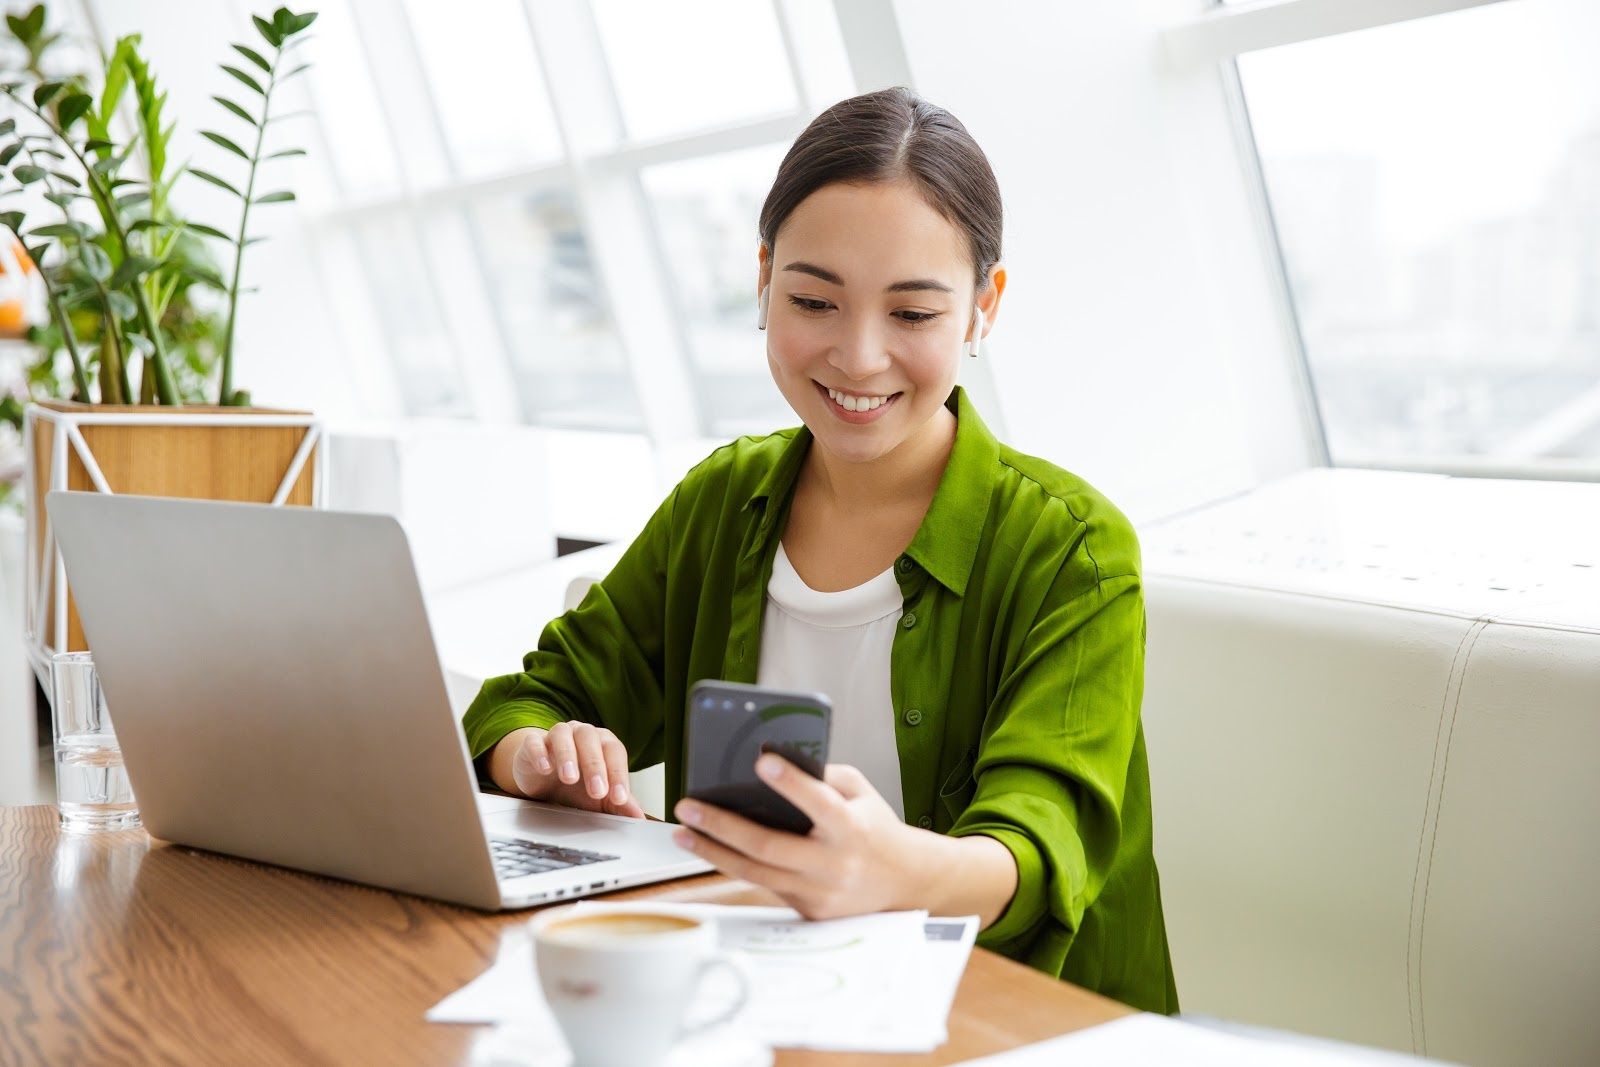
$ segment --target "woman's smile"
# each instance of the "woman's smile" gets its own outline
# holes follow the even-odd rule
[[[903,393],[895,392],[884,397],[850,393],[830,388],[814,380],[813,384],[822,396],[828,408],[841,420],[856,425],[871,423],[884,416],[888,409],[894,405]]]

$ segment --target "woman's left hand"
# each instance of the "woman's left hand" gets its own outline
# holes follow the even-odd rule
[[[905,825],[857,768],[847,765],[827,765],[822,782],[780,757],[769,753],[757,760],[756,773],[812,820],[813,828],[807,836],[772,829],[718,807],[688,799],[678,802],[673,813],[688,828],[675,831],[674,840],[727,874],[770,889],[807,919],[833,918],[905,907],[920,835],[928,834]]]

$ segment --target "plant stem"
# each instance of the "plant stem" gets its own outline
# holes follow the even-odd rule
[[[229,294],[229,310],[223,343],[221,381],[219,389],[219,405],[231,405],[235,403],[232,381],[234,332],[237,314],[242,258],[247,238],[247,227],[255,179],[259,165],[266,127],[270,116],[270,97],[275,87],[276,71],[283,54],[281,46],[275,51],[263,98],[262,119],[257,128],[257,136],[243,197],[239,234],[236,244],[235,257]]]
[[[41,265],[39,273],[44,282],[51,311],[58,328],[61,332],[72,361],[74,386],[79,400],[85,403],[93,403],[82,359],[79,354],[69,321],[61,305],[58,293],[47,277]]]

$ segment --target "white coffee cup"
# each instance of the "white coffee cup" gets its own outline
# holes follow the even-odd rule
[[[675,1044],[691,1035],[728,1021],[742,1009],[748,996],[748,979],[736,959],[718,951],[715,925],[676,915],[631,910],[584,913],[562,912],[542,916],[531,923],[537,975],[546,1000],[573,1053],[573,1067],[635,1067],[662,1062]],[[734,974],[739,992],[734,1003],[713,1018],[685,1025],[685,1014],[704,976],[720,968]]]

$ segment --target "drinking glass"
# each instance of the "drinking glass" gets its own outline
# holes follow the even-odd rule
[[[51,670],[55,767],[58,803],[62,829],[76,834],[122,830],[142,825],[101,687],[90,652],[66,652],[53,655]]]

